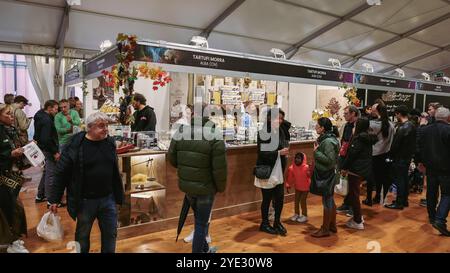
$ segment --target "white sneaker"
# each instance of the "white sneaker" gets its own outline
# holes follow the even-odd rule
[[[294,214],[290,219],[292,221],[297,221],[300,216],[298,214]]]
[[[297,222],[302,223],[304,223],[308,221],[308,217],[303,215],[302,215],[297,218]]]
[[[351,221],[347,222],[346,225],[347,227],[359,230],[364,230],[364,226],[363,222],[359,223],[360,224],[356,223],[352,218]]]
[[[191,243],[193,239],[194,233],[194,231],[192,231],[188,236],[183,239],[186,243]],[[211,239],[210,235],[207,235],[206,240],[208,244],[211,243]]]
[[[209,247],[209,249],[207,253],[217,253],[218,249],[218,247],[212,246],[213,247]]]
[[[194,234],[194,229],[188,236],[184,238],[184,240],[187,244],[188,243],[192,242]]]
[[[24,246],[24,242],[21,240],[15,240],[7,249],[7,253],[29,253],[29,252]]]

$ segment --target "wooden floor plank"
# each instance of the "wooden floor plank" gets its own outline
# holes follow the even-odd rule
[[[426,208],[419,207],[419,201],[423,196],[411,193],[410,200],[410,207],[402,211],[390,210],[377,205],[370,208],[363,205],[363,214],[366,222],[364,231],[351,230],[345,227],[345,223],[348,218],[344,215],[337,215],[338,234],[327,238],[316,239],[310,236],[311,232],[320,226],[322,219],[322,209],[320,197],[309,195],[308,202],[309,223],[304,224],[289,222],[289,218],[293,213],[293,202],[284,205],[282,218],[289,235],[285,237],[271,235],[257,231],[261,220],[259,211],[245,213],[212,221],[210,231],[213,241],[212,245],[217,246],[220,252],[245,252],[301,253],[340,252],[363,253],[374,251],[373,246],[379,245],[381,252],[421,253],[450,252],[450,238],[441,236],[428,224]],[[48,253],[57,252],[71,252],[67,245],[74,237],[75,222],[68,215],[66,209],[61,209],[60,213],[65,233],[65,240],[60,243],[53,243],[47,242],[38,237],[36,233],[36,227],[41,217],[46,211],[46,203],[35,204],[34,199],[41,173],[33,169],[28,173],[33,176],[33,180],[24,185],[24,191],[19,195],[25,206],[28,223],[28,237],[24,240],[27,248],[32,252]],[[184,243],[182,239],[193,229],[192,225],[184,228],[179,241],[175,243],[176,230],[172,229],[117,241],[117,252],[147,253],[158,252],[172,252],[187,253],[191,251],[191,244]],[[91,236],[91,252],[99,252],[100,246],[99,229],[95,223]],[[338,205],[342,202],[342,197],[336,197]]]

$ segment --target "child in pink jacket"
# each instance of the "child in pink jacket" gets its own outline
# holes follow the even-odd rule
[[[307,208],[306,201],[310,186],[311,181],[310,180],[311,174],[309,166],[307,163],[307,156],[303,153],[296,153],[294,162],[289,166],[286,181],[287,193],[291,187],[295,187],[295,214],[290,219],[298,222],[303,223],[308,221],[307,214]],[[299,205],[301,203],[302,215],[300,215]]]

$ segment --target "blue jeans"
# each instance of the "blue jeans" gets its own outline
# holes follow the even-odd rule
[[[325,209],[332,209],[335,205],[334,199],[334,195],[331,195],[327,196],[322,196],[322,203]]]
[[[435,220],[437,204],[438,204],[439,190],[439,184],[441,180],[441,176],[432,175],[428,174],[427,177],[427,189],[426,196],[427,204],[427,208],[429,219],[433,221]]]
[[[446,224],[446,219],[448,216],[449,211],[450,207],[450,189],[449,191],[450,185],[449,187],[450,181],[450,176],[437,176],[439,183],[439,184],[441,191],[441,196],[439,204],[437,210],[436,214],[435,221],[436,222],[440,224]]]
[[[393,162],[393,167],[394,183],[397,187],[397,191],[396,204],[400,206],[405,206],[408,201],[409,191],[409,178],[408,173],[410,162],[405,160],[398,160]]]
[[[208,233],[209,225],[209,220],[214,200],[215,195],[187,195],[191,206],[194,212],[195,224],[194,231],[194,235],[192,245],[192,253],[205,253],[209,251],[209,246],[206,240],[206,237]]]
[[[436,214],[435,218],[435,222],[440,224],[444,224],[444,226],[447,222],[446,219],[448,216],[449,211],[450,207],[450,195],[446,194],[442,194],[441,197]]]
[[[115,200],[112,194],[106,197],[95,199],[82,199],[80,207],[78,212],[75,239],[80,245],[81,249],[81,253],[88,253],[90,248],[90,233],[95,220],[97,218],[101,233],[101,253],[115,253],[117,231],[117,222],[118,218]]]
[[[54,178],[54,174],[56,167],[56,162],[52,154],[48,152],[44,151],[43,152],[43,153],[45,157],[45,165],[41,179],[38,188],[37,198],[41,199],[48,198],[49,198],[50,194],[50,189],[53,183]]]

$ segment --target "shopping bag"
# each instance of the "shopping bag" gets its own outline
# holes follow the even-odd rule
[[[346,196],[348,193],[348,177],[346,177],[340,176],[339,184],[336,185],[334,190],[336,194],[343,195],[341,196]]]
[[[37,227],[37,232],[38,236],[46,240],[51,242],[54,241],[59,241],[63,240],[64,231],[63,230],[61,223],[60,217],[55,214],[51,212],[47,212],[42,217],[40,222]]]

